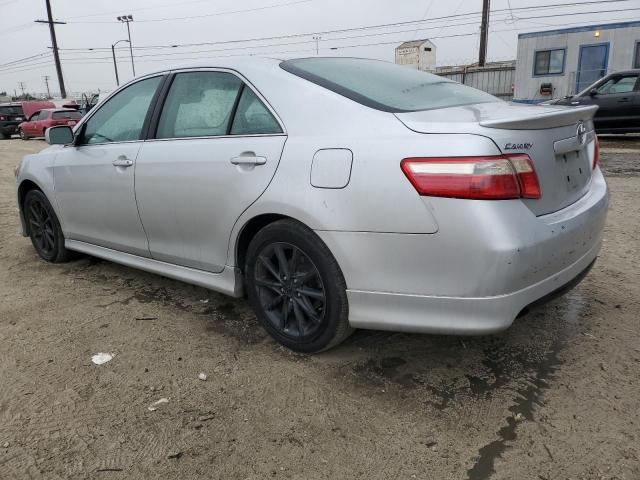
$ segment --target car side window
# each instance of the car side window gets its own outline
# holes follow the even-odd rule
[[[622,77],[618,77],[612,78],[607,81],[597,89],[597,94],[602,95],[620,93],[629,93],[633,91],[635,87],[638,77],[636,76],[624,76]]]
[[[142,128],[154,95],[163,77],[158,76],[139,81],[119,92],[105,102],[85,124],[83,136],[79,144],[98,144],[114,142],[131,141],[140,139]]]
[[[191,137],[227,135],[234,106],[243,83],[239,78],[232,74],[223,72],[188,72],[176,74],[168,93],[160,116],[156,133],[156,138],[186,138]]]
[[[47,111],[41,111],[38,117],[38,120],[46,120],[49,116],[49,112]]]
[[[260,100],[250,87],[245,86],[242,93],[234,118],[230,134],[235,135],[266,134],[278,134],[283,132],[280,126],[274,117],[261,100]]]
[[[30,116],[28,121],[31,122],[37,121],[39,116],[41,112],[39,111],[37,111]]]

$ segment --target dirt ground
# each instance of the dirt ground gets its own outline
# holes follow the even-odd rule
[[[611,190],[611,205],[602,254],[588,277],[571,293],[518,319],[510,330],[496,336],[467,338],[359,331],[337,349],[315,356],[298,356],[277,346],[258,325],[246,302],[86,256],[64,265],[49,265],[38,259],[28,239],[19,236],[13,170],[22,155],[43,149],[43,141],[0,141],[0,479],[122,479],[127,478],[312,479],[640,479],[640,349],[638,319],[640,311],[640,138],[602,137],[601,162]],[[109,363],[94,366],[90,356],[98,352],[116,353]],[[147,408],[162,397],[169,400],[152,412]],[[198,379],[199,371],[208,374],[206,382]]]

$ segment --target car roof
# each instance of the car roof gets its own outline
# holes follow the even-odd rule
[[[168,72],[174,70],[200,68],[219,68],[240,69],[248,67],[262,67],[270,65],[277,65],[285,59],[272,56],[240,56],[230,57],[226,57],[212,57],[192,62],[188,62],[174,65],[168,68],[159,69],[155,71],[145,74],[145,76]]]
[[[623,75],[636,74],[640,74],[640,69],[628,69],[630,70],[625,70],[613,72],[606,75],[606,77]]]

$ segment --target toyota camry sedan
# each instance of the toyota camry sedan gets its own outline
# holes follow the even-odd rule
[[[348,58],[304,58],[289,60],[252,57],[214,60],[137,77],[102,101],[73,128],[58,125],[47,130],[48,149],[24,158],[17,170],[17,194],[24,234],[45,261],[62,263],[77,251],[239,297],[246,294],[261,324],[279,343],[299,352],[318,352],[336,345],[357,328],[448,334],[487,334],[507,328],[522,311],[576,284],[589,270],[600,249],[608,201],[607,186],[598,165],[598,144],[592,123],[596,107],[526,106],[503,102],[490,95],[434,75],[380,61]]]

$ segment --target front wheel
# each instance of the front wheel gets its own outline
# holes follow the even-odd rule
[[[21,139],[25,141],[29,139],[29,138],[25,133],[23,130],[24,129],[19,129],[18,132]]]
[[[26,194],[23,206],[23,212],[28,228],[30,238],[34,247],[41,258],[49,262],[55,263],[59,263],[67,261],[71,258],[71,253],[64,247],[64,236],[60,224],[54,211],[51,205],[44,194],[38,190],[31,190]]]
[[[248,247],[245,271],[249,300],[260,322],[271,336],[280,343],[294,351],[312,353],[323,351],[339,344],[353,332],[348,323],[348,305],[345,280],[335,259],[327,247],[315,233],[298,222],[291,220],[280,220],[265,227],[257,233]]]

